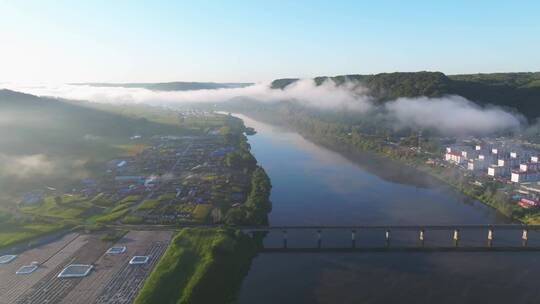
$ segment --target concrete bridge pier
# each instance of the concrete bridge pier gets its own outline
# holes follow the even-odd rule
[[[457,247],[459,246],[460,234],[460,233],[459,229],[454,229],[453,233],[453,237],[452,237],[454,242],[454,246]]]
[[[490,227],[488,230],[487,240],[488,244],[488,247],[492,247],[493,243],[494,236],[493,231],[492,227],[491,229]]]
[[[356,230],[352,230],[351,233],[351,243],[352,241],[351,246],[352,248],[356,248]]]
[[[522,234],[522,246],[525,247],[527,246],[528,240],[528,229],[523,229]]]
[[[419,234],[419,239],[421,247],[424,247],[424,233],[425,233],[424,229],[420,229]]]
[[[283,236],[283,248],[287,248],[287,230],[283,230],[282,232]]]
[[[321,230],[317,230],[317,235],[318,243],[317,245],[319,249],[322,247],[322,235]]]

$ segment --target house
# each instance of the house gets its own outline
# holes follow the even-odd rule
[[[525,198],[521,198],[519,202],[518,200],[518,205],[523,208],[525,209],[529,209],[538,207],[540,204],[540,202],[537,200]]]
[[[494,165],[490,165],[488,168],[488,175],[494,177],[500,177],[509,175],[510,173],[509,167],[503,166]]]
[[[488,162],[483,159],[473,159],[469,160],[467,165],[467,169],[471,171],[483,170],[487,168],[488,166]]]
[[[528,163],[526,163],[520,164],[519,169],[519,171],[525,172],[529,171],[533,171],[540,170],[540,163],[530,162]]]
[[[40,193],[31,193],[24,195],[20,203],[21,205],[26,206],[31,206],[39,204],[42,200],[42,194]]]
[[[464,159],[472,159],[476,157],[478,153],[476,150],[472,150],[471,148],[467,147],[461,149],[461,155],[462,155]]]
[[[445,160],[449,162],[454,163],[459,165],[460,164],[464,161],[464,157],[460,153],[453,151],[452,151],[445,154]]]
[[[540,181],[540,168],[534,168],[532,169],[526,168],[526,170],[522,170],[523,166],[520,166],[520,170],[512,170],[511,179],[512,182],[516,183],[531,182],[535,182]]]

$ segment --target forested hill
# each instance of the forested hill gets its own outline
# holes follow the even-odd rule
[[[452,75],[448,76],[440,72],[398,72],[394,73],[385,73],[370,75],[347,75],[331,77],[318,77],[313,80],[319,85],[326,80],[331,80],[340,85],[349,80],[355,81],[360,85],[368,89],[370,94],[377,100],[382,102],[400,97],[417,97],[421,96],[438,97],[445,95],[460,95],[480,104],[492,104],[516,109],[531,119],[535,118],[540,116],[540,72],[532,73],[504,73],[484,74]],[[272,89],[283,89],[299,79],[290,79],[279,79],[272,82]]]
[[[3,195],[12,194],[34,188],[42,188],[45,184],[66,187],[72,182],[79,180],[91,172],[101,175],[104,162],[125,154],[143,144],[153,136],[162,134],[183,135],[193,134],[190,129],[182,128],[178,125],[166,124],[140,117],[116,114],[111,105],[111,111],[101,110],[54,98],[44,98],[22,93],[0,89],[0,201]],[[141,135],[142,139],[134,140],[130,139],[135,135]]]
[[[232,88],[239,88],[248,86],[253,84],[249,83],[224,83],[202,82],[166,82],[162,83],[75,83],[72,85],[88,85],[98,87],[112,87],[135,88],[142,88],[151,90],[162,91],[176,91],[199,90],[211,89]]]
[[[179,132],[178,127],[154,122],[139,118],[134,118],[65,102],[57,99],[39,97],[32,95],[6,90],[0,90],[0,153],[15,154],[25,153],[29,154],[40,153],[50,153],[58,155],[63,153],[76,154],[82,154],[101,144],[109,146],[110,141],[114,144],[120,144],[120,140],[129,141],[129,137],[135,135],[150,136],[156,134],[175,134]]]

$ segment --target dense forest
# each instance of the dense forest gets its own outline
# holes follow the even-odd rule
[[[325,81],[329,80],[341,85],[349,81],[368,89],[368,93],[378,102],[382,102],[402,97],[417,97],[421,96],[436,97],[447,95],[459,95],[482,105],[489,104],[516,109],[530,119],[534,119],[540,115],[540,72],[532,73],[504,73],[486,74],[452,75],[448,76],[440,72],[398,72],[394,73],[384,73],[372,75],[347,75],[331,77],[317,77],[313,79],[318,86]],[[275,89],[284,89],[299,79],[290,78],[274,80],[270,86]]]

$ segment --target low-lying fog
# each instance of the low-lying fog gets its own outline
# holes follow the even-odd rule
[[[249,99],[260,102],[272,103],[282,101],[294,101],[313,108],[353,111],[362,114],[384,116],[382,120],[392,122],[395,128],[416,128],[433,129],[445,135],[462,135],[467,134],[482,135],[500,131],[520,129],[526,121],[522,115],[494,106],[482,107],[460,96],[447,96],[439,98],[420,97],[416,98],[401,98],[381,104],[376,104],[367,90],[357,83],[351,82],[338,86],[328,80],[318,86],[311,80],[306,79],[295,82],[284,89],[271,89],[269,83],[261,83],[242,88],[231,88],[189,91],[156,91],[140,88],[108,87],[100,87],[85,85],[41,85],[35,86],[5,85],[10,89],[40,96],[50,96],[68,99],[84,100],[98,103],[168,105],[187,103],[218,103],[240,98]]]

